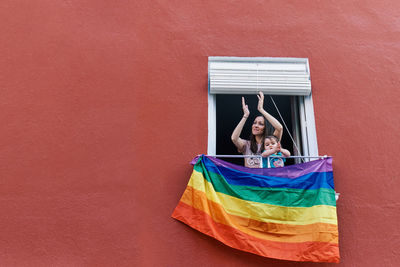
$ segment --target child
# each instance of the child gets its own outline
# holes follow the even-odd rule
[[[263,160],[263,166],[264,168],[268,168],[268,157],[271,156],[279,156],[288,157],[292,154],[286,149],[281,148],[281,145],[279,139],[275,136],[268,136],[265,138],[264,145],[264,150],[262,154]],[[286,160],[285,158],[269,158],[270,166],[270,168],[283,167]]]

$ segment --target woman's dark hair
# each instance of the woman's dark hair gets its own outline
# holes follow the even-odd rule
[[[260,148],[258,148],[257,142],[255,137],[252,133],[251,131],[250,135],[250,150],[255,154],[259,153],[264,149],[264,145],[265,137],[273,134],[274,130],[273,126],[266,120],[264,116],[260,115],[255,116],[257,117],[261,116],[263,118],[264,122],[264,131],[262,137],[262,142]]]

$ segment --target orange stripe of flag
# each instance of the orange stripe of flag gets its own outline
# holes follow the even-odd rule
[[[212,217],[206,213],[181,201],[180,201],[173,213],[172,217],[185,223],[195,229],[218,240],[231,247],[266,257],[288,260],[299,261],[332,262],[339,262],[339,249],[338,244],[323,242],[303,242],[299,243],[279,242],[261,239],[245,233],[233,227],[214,221]]]

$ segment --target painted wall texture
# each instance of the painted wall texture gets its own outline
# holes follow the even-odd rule
[[[310,63],[319,152],[334,156],[336,187],[341,196],[338,205],[341,257],[340,266],[397,266],[400,259],[399,202],[400,92],[400,22],[399,18],[400,2],[396,0],[365,1],[331,0],[210,1],[79,0],[2,0],[0,4],[1,29],[0,56],[0,209],[0,266],[307,266],[312,264],[273,260],[234,250],[173,220],[170,216],[184,189],[191,173],[190,159],[207,150],[207,56],[226,56],[307,57]]]

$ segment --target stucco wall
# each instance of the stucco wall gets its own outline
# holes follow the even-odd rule
[[[188,163],[194,155],[207,152],[207,56],[223,56],[308,57],[310,62],[319,152],[334,156],[336,186],[341,195],[338,206],[342,266],[396,266],[400,258],[399,203],[399,166],[397,158],[400,143],[399,124],[400,22],[398,18],[400,2],[395,0],[373,1],[281,1],[161,1],[3,0],[0,4],[1,29],[0,56],[0,123],[0,211],[0,265],[5,266],[207,266],[305,266],[310,265],[267,259],[231,249],[169,218],[186,185],[191,169]]]

